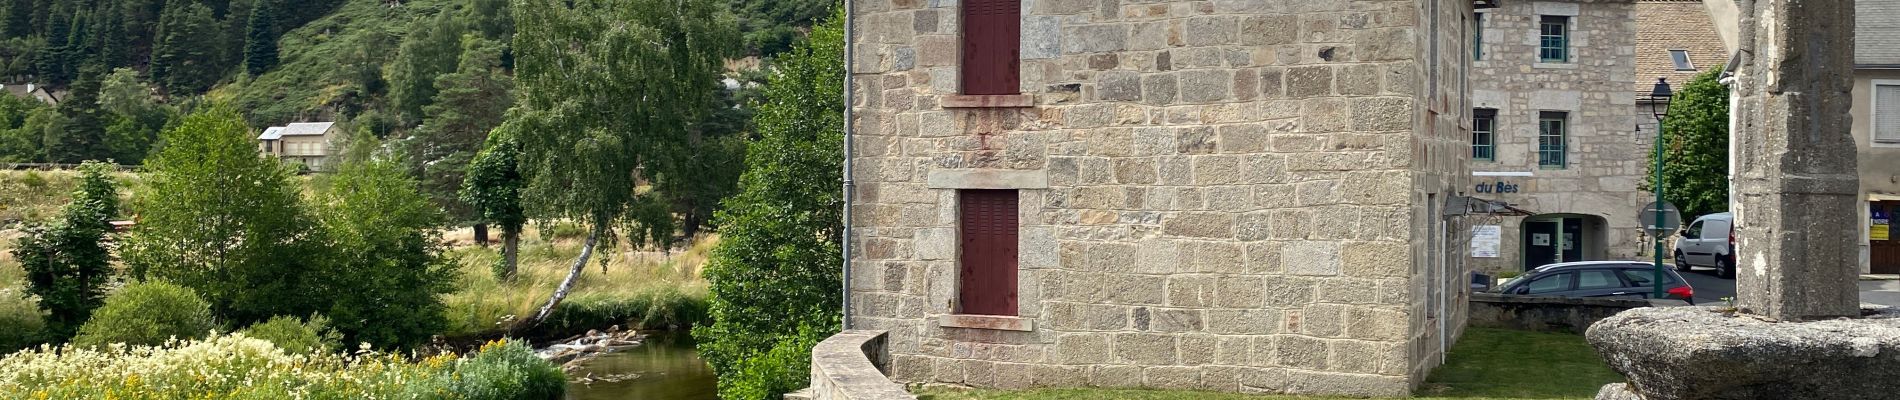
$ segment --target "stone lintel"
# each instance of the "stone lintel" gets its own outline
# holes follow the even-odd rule
[[[944,95],[938,103],[944,108],[1021,108],[1032,107],[1034,103],[1033,96],[1028,94],[1002,95],[957,95]]]
[[[1034,330],[1033,320],[1010,316],[951,314],[940,316],[939,321],[939,327],[1031,332]]]
[[[1043,170],[958,169],[936,169],[929,172],[927,178],[927,187],[934,189],[1045,189],[1049,187],[1047,171]]]
[[[1538,1],[1532,3],[1533,12],[1537,15],[1562,16],[1569,16],[1573,17],[1581,15],[1580,4],[1571,2]]]

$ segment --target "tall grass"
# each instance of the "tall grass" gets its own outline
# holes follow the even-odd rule
[[[560,335],[619,324],[628,329],[673,329],[691,326],[705,317],[706,283],[699,273],[717,237],[694,240],[688,247],[667,252],[633,251],[623,242],[621,251],[606,258],[604,269],[599,257],[585,267],[571,294],[534,333]],[[498,247],[461,246],[450,252],[464,271],[456,292],[445,297],[449,327],[443,335],[451,337],[485,336],[497,333],[515,320],[535,313],[565,277],[573,259],[579,255],[579,241],[540,237],[532,231],[523,237],[517,275],[512,283],[497,281],[489,267],[499,259]],[[450,242],[461,243],[467,238],[466,231],[449,235]]]
[[[33,170],[0,170],[0,231],[19,228],[28,223],[44,222],[58,215],[58,210],[67,203],[78,182],[79,172],[70,170],[37,171]],[[123,201],[129,198],[132,188],[140,182],[136,174],[120,172],[112,174],[122,185],[121,196]],[[6,239],[10,247],[11,237],[0,233],[0,239]]]

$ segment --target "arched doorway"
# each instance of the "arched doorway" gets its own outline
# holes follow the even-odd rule
[[[1560,213],[1556,214],[1542,214],[1524,218],[1520,227],[1522,248],[1522,268],[1526,270],[1553,263],[1599,260],[1605,258],[1607,237],[1606,218],[1595,215]]]

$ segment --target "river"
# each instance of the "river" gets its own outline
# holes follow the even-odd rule
[[[581,368],[568,374],[571,378],[586,377],[591,373],[596,378],[632,374],[633,378],[614,382],[597,381],[590,383],[569,382],[565,399],[572,400],[716,400],[716,376],[707,364],[699,358],[689,338],[684,334],[655,334],[640,346],[620,352],[603,355],[583,363]]]

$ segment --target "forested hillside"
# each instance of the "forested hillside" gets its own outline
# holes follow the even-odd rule
[[[353,149],[393,153],[403,159],[433,198],[461,222],[473,219],[473,211],[455,199],[465,168],[487,136],[515,105],[513,37],[516,23],[508,0],[0,0],[0,85],[34,84],[51,90],[63,101],[56,107],[12,96],[0,100],[0,162],[70,162],[110,159],[122,164],[140,164],[159,142],[157,133],[179,116],[210,103],[231,103],[255,129],[292,122],[338,121],[350,135]],[[705,107],[709,115],[693,133],[690,163],[703,166],[708,179],[695,179],[690,196],[674,199],[671,209],[684,213],[687,232],[706,220],[720,197],[731,192],[750,114],[746,102],[758,73],[729,73],[728,89]],[[729,14],[736,20],[744,47],[733,57],[769,57],[785,49],[834,3],[829,0],[743,0],[727,3]]]

